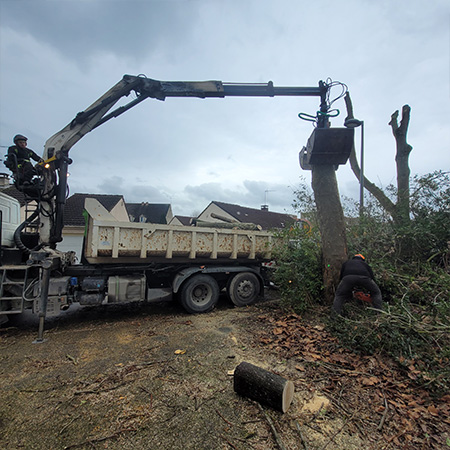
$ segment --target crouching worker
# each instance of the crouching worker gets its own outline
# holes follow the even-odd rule
[[[332,313],[342,315],[344,305],[346,301],[352,298],[352,292],[355,287],[361,287],[369,291],[372,299],[372,306],[377,309],[382,310],[382,301],[381,292],[374,280],[374,275],[372,269],[365,261],[365,257],[360,254],[356,254],[349,260],[343,263],[340,275],[340,282],[336,291],[332,309]]]

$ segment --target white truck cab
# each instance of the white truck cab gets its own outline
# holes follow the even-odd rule
[[[0,201],[1,241],[1,245],[5,247],[14,247],[14,233],[20,224],[20,204],[17,200],[10,196],[1,192],[0,193]]]

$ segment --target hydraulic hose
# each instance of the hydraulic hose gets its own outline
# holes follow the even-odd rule
[[[27,226],[37,217],[38,217],[39,213],[38,208],[37,210],[33,212],[29,218],[27,219],[21,224],[19,226],[15,231],[14,234],[14,241],[16,245],[23,253],[28,254],[30,253],[32,249],[27,248],[21,239],[21,233],[23,229]]]

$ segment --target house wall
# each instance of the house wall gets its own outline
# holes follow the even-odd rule
[[[177,217],[173,217],[168,224],[170,225],[183,226],[183,222],[182,224],[181,222]]]
[[[211,204],[198,216],[198,220],[209,222],[216,222],[223,223],[225,222],[221,220],[211,216],[211,214],[215,214],[219,216],[221,216],[234,222],[238,221],[232,216],[219,207],[215,204]],[[245,221],[246,220],[241,220],[241,222]]]
[[[166,224],[169,224],[172,219],[173,219],[173,215],[171,206],[170,204],[166,215]]]
[[[26,219],[26,208],[25,206],[21,206],[20,210],[20,214],[21,222],[19,223],[23,223]],[[28,206],[28,210],[30,211],[34,211],[35,210],[37,205],[36,201],[32,200],[34,201],[29,202]]]
[[[63,241],[57,244],[57,250],[64,252],[73,251],[76,253],[77,263],[80,263],[81,259],[84,231],[84,227],[66,226],[63,230]]]

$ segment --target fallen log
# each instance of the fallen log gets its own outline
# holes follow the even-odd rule
[[[282,377],[247,362],[242,362],[236,368],[234,374],[234,391],[240,395],[250,398],[285,413],[289,407],[293,399],[294,389],[294,384]]]

